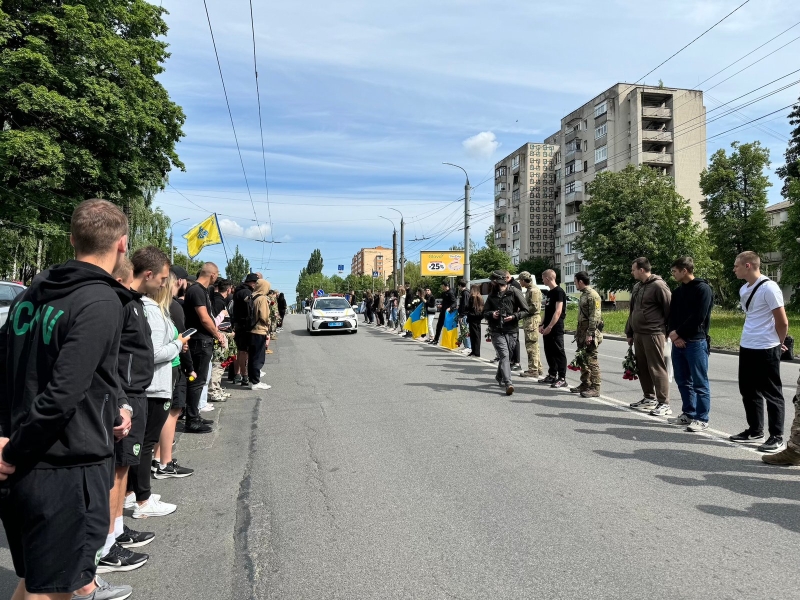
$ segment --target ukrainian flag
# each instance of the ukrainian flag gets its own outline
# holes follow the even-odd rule
[[[183,236],[187,241],[187,251],[189,258],[195,258],[205,246],[212,245],[221,244],[222,240],[216,213],[214,213],[201,223],[193,228]]]
[[[420,303],[408,318],[404,326],[405,330],[410,331],[415,339],[428,333],[427,317],[423,316],[424,303]]]
[[[458,345],[458,335],[459,331],[458,326],[458,315],[457,311],[446,311],[444,315],[444,323],[441,338],[441,346],[450,349],[456,349]]]

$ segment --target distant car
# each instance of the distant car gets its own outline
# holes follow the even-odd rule
[[[326,331],[349,331],[356,334],[358,330],[358,319],[355,311],[344,297],[320,297],[315,300],[306,315],[307,321],[307,331],[312,335]]]
[[[25,286],[10,282],[4,282],[0,281],[0,327],[6,322],[10,305],[16,297],[19,294],[26,289]]]
[[[441,298],[436,298],[438,299],[435,299],[436,306],[435,307],[435,312],[437,313],[441,312],[442,300]]]

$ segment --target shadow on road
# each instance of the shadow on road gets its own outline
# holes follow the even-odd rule
[[[773,524],[796,533],[800,533],[800,507],[795,503],[756,503],[744,510],[712,505],[698,505],[697,509],[705,513],[725,518],[738,517],[750,518]]]

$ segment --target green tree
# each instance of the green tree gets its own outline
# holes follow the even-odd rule
[[[190,260],[185,253],[180,252],[176,252],[174,256],[174,264],[184,267],[190,275],[194,275],[196,276],[206,261],[195,258]]]
[[[712,155],[709,167],[700,174],[700,185],[705,197],[700,203],[703,214],[708,225],[708,233],[714,248],[712,256],[721,265],[723,276],[722,286],[717,291],[722,304],[731,305],[738,301],[738,291],[741,283],[731,271],[736,255],[745,250],[754,251],[762,255],[775,249],[775,237],[766,212],[767,200],[767,190],[771,185],[765,172],[770,163],[768,150],[757,142],[741,144],[733,141],[730,156],[722,148]]]
[[[576,247],[591,266],[594,286],[608,291],[629,289],[633,285],[630,272],[632,260],[642,255],[650,259],[654,272],[667,278],[671,264],[680,255],[692,255],[696,261],[698,274],[707,274],[712,265],[708,257],[708,244],[699,226],[693,219],[690,204],[676,192],[672,179],[649,167],[630,165],[620,172],[600,172],[586,188],[592,199],[583,205],[579,216],[581,231],[576,240]]]
[[[324,262],[321,253],[320,249],[315,249],[311,254],[306,269],[305,269],[308,274],[322,273]]]
[[[471,265],[471,280],[488,278],[493,270],[504,269],[512,273],[516,273],[516,269],[510,257],[506,252],[493,245],[488,245],[474,252],[470,257]]]
[[[486,230],[484,239],[486,247],[492,248],[496,246],[495,237],[495,230],[493,225]]]
[[[790,187],[792,180],[796,179],[800,179],[800,100],[794,106],[792,111],[789,116],[789,121],[793,128],[787,149],[785,153],[785,164],[776,170],[777,175],[784,180],[784,185],[782,189],[782,194],[788,201],[792,194]],[[793,250],[792,254],[797,254]]]
[[[778,241],[782,256],[780,284],[784,286],[790,286],[793,292],[788,304],[793,311],[800,311],[800,260],[800,223],[800,178],[790,178],[786,190],[786,198],[790,203],[788,210],[788,218],[778,229]]]
[[[141,0],[114,0],[83,2],[43,2],[36,0],[5,0],[0,11],[0,113],[2,117],[0,139],[0,218],[12,228],[35,238],[37,262],[56,262],[72,256],[71,248],[63,239],[72,211],[79,202],[92,196],[105,198],[135,212],[139,209],[131,204],[145,196],[145,189],[163,187],[167,173],[174,167],[184,168],[175,151],[185,117],[180,107],[173,103],[158,78],[169,55],[163,40],[167,32],[163,9]],[[151,230],[163,248],[162,219],[157,216]],[[149,229],[141,219],[134,224]],[[0,271],[14,265],[10,264],[0,264]]]
[[[145,197],[141,196],[130,201],[126,207],[129,220],[129,251],[134,252],[140,248],[151,245],[159,248],[169,255],[169,236],[171,220],[160,208],[153,210]]]
[[[536,277],[536,282],[541,285],[542,281],[542,274],[545,270],[555,270],[557,276],[557,281],[558,281],[560,274],[555,268],[554,257],[534,257],[521,262],[517,266],[517,272],[527,271]]]
[[[237,284],[245,279],[246,275],[250,273],[250,262],[241,254],[237,245],[233,256],[227,263],[225,270],[226,278]]]

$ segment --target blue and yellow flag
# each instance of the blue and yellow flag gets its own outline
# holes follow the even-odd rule
[[[444,317],[444,323],[441,338],[441,346],[450,349],[456,349],[458,345],[458,335],[459,331],[458,326],[458,316],[457,311],[446,311]]]
[[[415,339],[428,333],[427,318],[423,316],[424,304],[420,303],[407,319],[403,329],[410,331]]]
[[[221,244],[222,240],[216,213],[214,213],[201,223],[193,228],[183,236],[187,241],[187,251],[189,258],[195,258],[205,246],[212,245]]]

